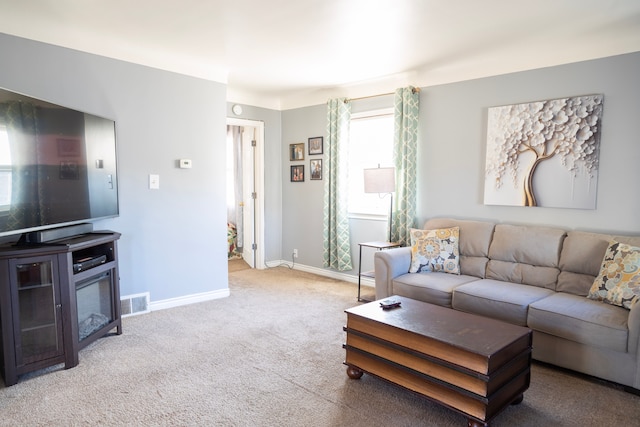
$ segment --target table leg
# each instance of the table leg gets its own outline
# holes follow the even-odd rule
[[[356,367],[352,366],[348,366],[347,369],[347,374],[349,378],[353,379],[357,379],[361,378],[363,374],[362,370]]]
[[[511,402],[511,405],[517,405],[523,402],[524,396],[523,394],[520,394],[518,397]]]

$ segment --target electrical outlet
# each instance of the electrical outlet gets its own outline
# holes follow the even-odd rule
[[[299,250],[295,249],[293,251],[293,257],[296,258],[298,257],[298,251]]]

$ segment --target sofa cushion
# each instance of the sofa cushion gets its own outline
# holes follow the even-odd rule
[[[634,236],[617,236],[606,234],[578,231],[569,231],[564,241],[560,259],[560,266],[561,272],[558,277],[557,291],[570,293],[581,296],[587,296],[592,285],[601,268],[604,254],[611,240],[614,240],[640,247],[640,237]]]
[[[483,279],[459,286],[454,289],[452,303],[454,309],[489,317],[519,325],[526,326],[528,308],[529,304],[553,294],[553,291],[539,287],[505,282],[489,279]]]
[[[588,298],[597,300],[629,309],[638,302],[640,295],[640,247],[633,246],[615,241],[611,241],[604,255],[600,271],[593,284],[588,294]]]
[[[619,351],[626,352],[628,336],[627,321],[629,312],[622,308],[592,300],[580,296],[559,292],[548,297],[532,303],[529,308],[528,321],[527,326],[532,329],[562,338],[587,345]]]
[[[479,280],[477,277],[464,275],[454,275],[434,272],[430,274],[416,274],[410,273],[401,275],[393,279],[393,293],[414,299],[450,308],[452,300],[452,293],[455,288],[461,285],[472,281]]]
[[[429,229],[459,227],[459,240],[460,268],[461,274],[475,276],[481,278],[485,278],[485,273],[490,243],[493,235],[495,224],[490,222],[486,222],[469,220],[464,220],[449,218],[432,218],[425,222],[424,229]]]
[[[497,280],[541,287],[555,290],[559,269],[559,261],[562,245],[565,235],[565,231],[561,229],[535,226],[522,226],[499,224],[495,228],[494,235],[489,250],[489,256],[490,260],[487,266],[486,278]]]
[[[411,260],[410,273],[418,273],[441,272],[453,274],[460,274],[458,241],[459,233],[459,227],[429,230],[410,229],[411,245]]]
[[[496,260],[490,260],[487,266],[487,277],[496,280],[521,284],[525,284],[549,289],[553,290],[555,288],[559,272],[558,268],[531,265],[523,263],[518,263]]]
[[[557,291],[570,293],[581,296],[587,295],[600,269],[604,253],[612,237],[610,235],[577,231],[569,231],[564,241],[560,261],[561,272],[558,278]]]

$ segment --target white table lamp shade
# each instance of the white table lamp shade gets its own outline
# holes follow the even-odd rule
[[[364,169],[364,193],[393,193],[395,190],[395,168],[389,167],[381,168],[376,168]]]

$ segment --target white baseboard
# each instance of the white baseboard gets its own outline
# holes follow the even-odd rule
[[[149,310],[154,311],[177,307],[190,304],[229,297],[230,293],[229,288],[203,293],[189,295],[157,301],[153,301],[149,303]],[[304,271],[322,276],[357,284],[358,282],[358,277],[353,275],[343,273],[331,270],[294,263],[284,260],[278,261],[270,261],[269,263],[273,265],[286,265],[296,270]],[[361,286],[375,287],[375,281],[371,278],[363,277],[361,280]]]
[[[339,272],[332,270],[299,264],[284,260],[280,260],[278,265],[287,265],[293,269],[308,272],[322,276],[357,284],[358,282],[358,276]],[[361,277],[361,285],[364,286],[375,287],[375,280],[368,277]]]
[[[228,297],[230,293],[229,287],[225,289],[202,293],[189,295],[158,301],[150,302],[149,307],[150,311],[153,311],[165,309],[201,302]]]

